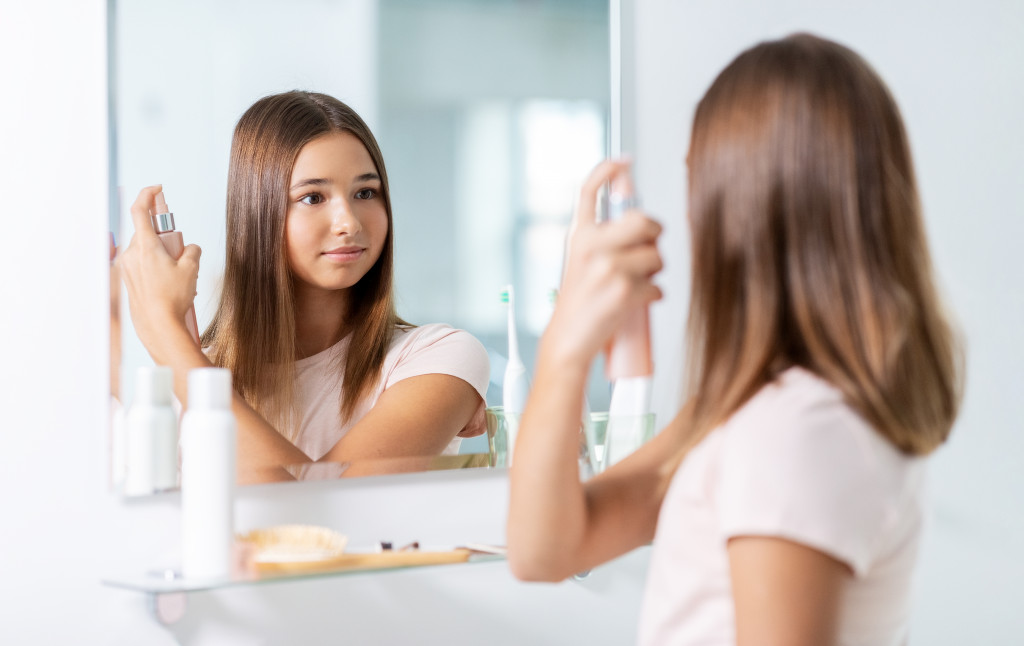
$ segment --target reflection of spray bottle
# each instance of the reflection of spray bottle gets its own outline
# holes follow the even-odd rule
[[[613,384],[606,440],[606,465],[610,466],[636,450],[646,439],[647,421],[645,417],[650,411],[653,368],[650,343],[649,310],[645,305],[629,312],[609,343],[607,351],[606,375]],[[637,206],[632,181],[628,175],[622,173],[612,181],[608,202],[608,218],[612,220],[621,218],[627,210]]]
[[[519,418],[525,407],[529,389],[529,382],[525,366],[520,356],[516,328],[514,290],[512,285],[508,285],[502,292],[502,302],[508,303],[508,360],[504,374],[503,385],[503,406],[508,434],[507,445],[508,464],[511,464],[518,427]]]
[[[176,259],[180,258],[184,250],[183,238],[180,231],[175,230],[174,218],[167,205],[163,192],[156,194],[156,209],[151,219],[156,232],[169,255]],[[194,306],[188,310],[185,321],[187,329],[198,346],[200,342]]]

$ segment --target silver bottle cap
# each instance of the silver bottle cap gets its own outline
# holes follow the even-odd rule
[[[151,220],[155,229],[158,234],[173,231],[175,230],[175,225],[173,213],[169,212],[165,213],[157,214],[151,216]]]

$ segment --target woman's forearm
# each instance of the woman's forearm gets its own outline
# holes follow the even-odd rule
[[[521,419],[513,455],[510,479],[510,504],[508,522],[508,558],[513,573],[520,578],[531,580],[559,580],[572,573],[571,564],[576,550],[583,541],[587,522],[586,498],[578,470],[579,435],[588,362],[568,363],[551,358],[542,346],[531,395]]]

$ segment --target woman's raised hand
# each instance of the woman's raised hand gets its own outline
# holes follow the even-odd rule
[[[130,313],[137,335],[158,364],[166,360],[181,332],[188,335],[184,319],[195,298],[201,249],[195,245],[186,246],[180,258],[175,259],[168,253],[153,226],[150,216],[151,210],[155,208],[155,197],[163,188],[158,185],[143,188],[130,209],[135,232],[128,245],[118,258],[128,296]]]
[[[633,308],[644,306],[661,298],[661,291],[651,280],[663,266],[656,244],[662,226],[636,209],[628,211],[622,219],[598,223],[596,217],[597,197],[600,186],[629,171],[630,162],[610,160],[601,163],[591,172],[582,187],[567,246],[565,269],[556,307],[543,341],[545,353],[586,369],[597,354],[603,349],[628,312]]]

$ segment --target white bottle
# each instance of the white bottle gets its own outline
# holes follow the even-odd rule
[[[230,575],[234,526],[233,503],[236,474],[236,420],[231,410],[232,390],[230,370],[221,368],[199,368],[188,372],[188,407],[182,420],[181,439],[182,461],[181,493],[182,505],[182,569],[185,578],[222,578]]]
[[[172,405],[172,372],[170,368],[161,366],[142,366],[136,372],[134,399],[124,420],[125,468],[123,493],[130,496],[142,495],[173,488],[177,485],[178,457],[178,431],[177,416]]]

